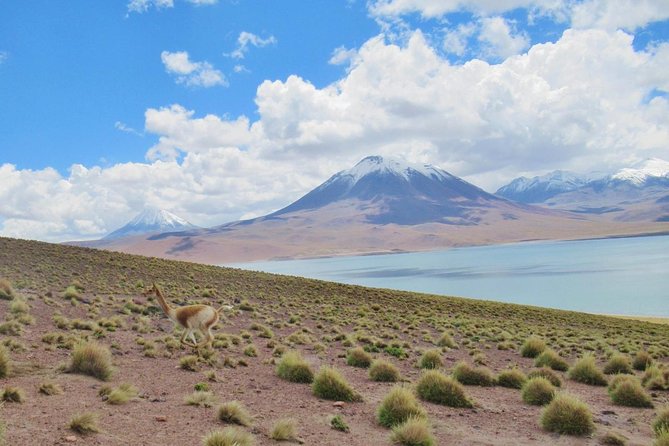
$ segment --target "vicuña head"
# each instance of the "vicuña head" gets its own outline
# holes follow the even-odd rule
[[[197,348],[203,345],[210,345],[214,339],[211,330],[219,320],[221,310],[233,308],[229,306],[223,306],[218,309],[208,305],[197,304],[178,307],[171,307],[166,301],[161,291],[154,282],[149,290],[142,293],[145,297],[154,293],[161,308],[170,319],[184,328],[184,331],[181,337],[181,342],[186,345]],[[203,338],[198,344],[193,331],[199,331]],[[192,339],[192,343],[185,341],[188,336]]]

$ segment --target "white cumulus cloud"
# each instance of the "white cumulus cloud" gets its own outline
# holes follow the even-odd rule
[[[161,54],[161,59],[165,67],[167,72],[175,76],[176,82],[184,84],[188,86],[209,87],[218,86],[227,86],[228,84],[226,77],[222,72],[216,69],[208,61],[200,62],[194,62],[190,60],[188,52],[184,51],[170,52],[164,50]]]
[[[505,59],[513,55],[519,54],[529,47],[530,41],[528,36],[524,33],[513,32],[507,20],[499,16],[483,19],[480,33],[478,39],[483,43],[484,53],[495,58]]]

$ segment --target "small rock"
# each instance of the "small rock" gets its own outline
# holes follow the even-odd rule
[[[333,403],[333,407],[344,407],[345,403],[342,401],[338,401]]]
[[[616,415],[616,412],[612,410],[603,410],[602,409],[601,414],[606,415]]]
[[[155,419],[156,421],[161,422],[165,422],[167,421],[167,417],[165,416],[156,416]]]
[[[68,442],[72,443],[77,441],[77,437],[75,436],[69,435],[71,436],[67,436],[63,439],[67,442]]]

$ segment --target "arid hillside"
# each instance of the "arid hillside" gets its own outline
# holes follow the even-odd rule
[[[652,444],[664,418],[669,425],[669,325],[477,300],[373,289],[46,243],[0,238],[0,445],[273,445],[282,440],[310,445],[543,445]],[[141,295],[155,281],[173,308],[191,304],[232,305],[222,310],[212,347],[196,349],[180,345],[181,330],[167,319],[153,297]],[[527,381],[528,374],[546,376]]]

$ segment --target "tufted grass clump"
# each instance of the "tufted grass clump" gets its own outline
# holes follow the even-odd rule
[[[125,404],[132,399],[137,397],[140,391],[134,385],[127,383],[121,383],[118,387],[113,389],[107,396],[106,402],[113,405],[120,405]]]
[[[607,381],[601,370],[597,367],[594,356],[587,354],[577,361],[568,371],[568,377],[572,380],[586,384],[592,385],[605,386],[607,385]]]
[[[184,401],[187,405],[191,405],[201,407],[212,407],[216,402],[216,398],[211,391],[194,391],[193,393],[185,398]]]
[[[347,351],[346,361],[348,365],[355,367],[364,368],[369,368],[372,362],[372,356],[361,347],[355,347]]]
[[[472,401],[467,397],[464,387],[458,382],[452,378],[436,370],[427,370],[419,379],[416,385],[416,392],[420,399],[434,403],[451,407],[462,408],[469,408],[473,407]]]
[[[297,426],[295,419],[285,418],[277,421],[274,425],[272,429],[269,437],[277,441],[297,441],[297,432],[296,434]]]
[[[546,366],[554,370],[563,371],[568,371],[569,365],[558,353],[551,349],[546,349],[535,358],[534,367],[541,367]]]
[[[521,345],[520,352],[522,357],[533,358],[537,357],[541,353],[546,349],[546,345],[544,341],[539,338],[535,336],[531,336]]]
[[[64,392],[62,388],[58,383],[52,382],[43,382],[39,388],[39,393],[49,396],[63,394]]]
[[[641,378],[643,386],[650,390],[665,390],[669,389],[669,369],[665,368],[661,368],[655,363],[651,363],[645,370]]]
[[[594,431],[594,424],[591,412],[587,404],[584,403],[575,397],[564,393],[558,393],[548,405],[543,410],[540,419],[540,424],[544,430],[561,434],[581,436],[587,435]]]
[[[299,351],[292,350],[283,354],[280,360],[276,370],[277,375],[283,379],[291,382],[302,383],[312,383],[314,375],[309,365],[302,357]]]
[[[626,438],[620,435],[613,432],[607,432],[601,437],[600,442],[601,444],[609,446],[626,446],[627,442]]]
[[[0,344],[0,379],[8,377],[12,368],[8,350],[3,346],[5,345]]]
[[[179,367],[184,370],[193,371],[198,371],[198,364],[199,360],[198,356],[194,355],[187,355],[179,358]]]
[[[69,423],[69,428],[75,432],[84,435],[95,433],[100,431],[97,424],[98,422],[98,418],[97,414],[86,412],[85,413],[77,414],[72,417]]]
[[[521,390],[521,397],[525,403],[533,405],[545,405],[551,402],[556,392],[556,388],[545,378],[540,377],[536,377],[528,380],[523,386]]]
[[[418,364],[421,369],[436,369],[442,366],[443,362],[441,356],[441,351],[437,349],[429,349],[424,352],[421,357]]]
[[[438,346],[443,347],[451,348],[452,349],[457,348],[457,345],[450,334],[451,333],[445,332],[443,332],[437,343]]]
[[[669,430],[666,430],[662,431],[657,434],[655,442],[654,441],[653,446],[669,446]]]
[[[638,378],[631,375],[619,374],[613,378],[608,387],[608,392],[611,399],[615,404],[630,407],[653,407],[652,400],[650,396],[642,386]]]
[[[393,426],[392,430],[391,439],[393,443],[405,446],[432,446],[436,444],[435,440],[431,432],[431,428],[427,419],[423,417],[419,417],[411,416],[403,423]]]
[[[21,403],[25,402],[25,393],[23,389],[19,387],[11,386],[6,386],[0,393],[0,402]]]
[[[484,367],[473,367],[463,361],[459,361],[455,366],[452,373],[453,377],[462,384],[468,385],[491,386],[495,386],[495,379],[491,371]]]
[[[91,341],[86,343],[80,344],[75,347],[72,353],[71,360],[68,371],[72,373],[77,373],[91,376],[104,381],[108,381],[113,374],[113,370],[110,350],[106,347],[94,341]]]
[[[330,426],[334,429],[343,432],[349,432],[350,430],[349,426],[348,425],[340,414],[336,414],[330,421]]]
[[[243,426],[251,426],[252,422],[252,418],[245,407],[238,401],[232,401],[221,404],[217,409],[217,419],[223,422],[228,423],[237,424]]]
[[[372,381],[381,382],[396,382],[400,379],[400,375],[399,371],[395,365],[388,361],[382,359],[378,359],[373,361],[369,369],[369,377]]]
[[[426,418],[426,411],[420,404],[413,393],[409,389],[399,386],[394,386],[385,397],[377,410],[377,419],[380,425],[387,427],[391,427],[405,422],[411,417]]]
[[[15,293],[13,288],[10,282],[6,279],[2,278],[1,280],[0,278],[0,299],[7,300],[11,300],[15,297]]]
[[[551,369],[547,367],[541,367],[543,368],[533,370],[528,373],[528,378],[539,377],[543,377],[547,379],[556,387],[562,387],[562,382],[558,374]]]
[[[628,356],[620,353],[618,353],[611,356],[603,368],[603,372],[608,375],[621,374],[633,374],[633,370]]]
[[[229,427],[222,430],[212,431],[202,438],[202,446],[251,446],[255,445],[255,440],[252,435],[238,428],[233,427]]]
[[[658,413],[652,424],[653,430],[657,436],[663,431],[665,432],[669,432],[669,406],[664,406]]]
[[[647,351],[641,350],[636,353],[632,362],[632,366],[635,370],[644,371],[648,366],[652,364],[653,360],[650,354]]]
[[[498,385],[503,387],[510,388],[520,389],[527,380],[527,376],[518,368],[511,368],[503,371],[499,373],[496,380]]]
[[[337,370],[328,366],[322,366],[315,376],[312,385],[312,391],[317,397],[329,400],[354,402],[355,401],[362,401],[361,395],[357,393]]]

